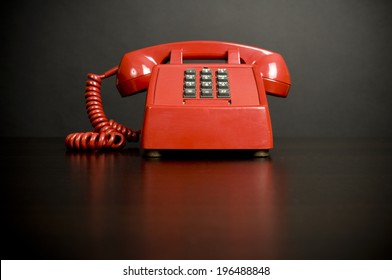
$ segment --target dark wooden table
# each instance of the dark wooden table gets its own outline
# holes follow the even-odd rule
[[[136,147],[113,153],[66,153],[61,138],[16,139],[2,138],[0,155],[2,180],[1,193],[2,233],[1,258],[6,259],[392,259],[392,139],[275,139],[275,146],[270,159],[259,159],[236,153],[214,154],[178,154],[162,159],[144,159]]]

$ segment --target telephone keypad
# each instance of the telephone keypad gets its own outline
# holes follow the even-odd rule
[[[223,68],[219,68],[213,73],[211,69],[207,67],[203,67],[199,73],[199,81],[197,81],[197,74],[195,69],[191,68],[185,69],[184,74],[184,87],[183,98],[197,98],[197,83],[199,83],[199,90],[200,98],[214,98],[215,93],[217,98],[230,98],[230,91],[229,84],[228,73],[227,69]],[[214,80],[214,74],[215,76],[215,83]]]

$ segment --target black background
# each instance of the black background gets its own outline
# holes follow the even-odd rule
[[[280,137],[391,137],[391,91],[392,81],[389,70],[392,62],[391,49],[391,4],[387,1],[304,1],[205,1],[181,1],[177,0],[161,1],[87,1],[14,1],[2,8],[1,79],[1,136],[63,136],[74,131],[91,130],[84,107],[83,91],[87,72],[101,73],[118,64],[124,53],[148,46],[177,41],[194,40],[213,40],[233,42],[250,45],[278,52],[285,58],[292,76],[292,88],[288,99],[269,97],[274,135]],[[108,116],[133,128],[140,128],[142,122],[145,93],[124,99],[116,92],[114,78],[103,84],[104,105]]]

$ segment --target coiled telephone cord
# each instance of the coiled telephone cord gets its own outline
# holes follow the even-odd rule
[[[102,80],[116,74],[118,70],[118,66],[117,66],[103,73],[102,75],[92,74],[91,73],[87,75],[88,79],[86,83],[85,93],[86,109],[91,123],[94,129],[94,132],[76,132],[68,135],[65,140],[65,145],[68,150],[73,151],[84,151],[117,150],[123,148],[127,141],[132,142],[138,142],[141,130],[134,131],[127,127],[118,123],[113,120],[108,120],[103,110],[101,94],[101,88]]]

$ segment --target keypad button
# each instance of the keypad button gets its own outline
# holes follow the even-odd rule
[[[230,97],[230,90],[228,89],[218,89],[218,98],[226,98]]]
[[[227,74],[227,69],[224,69],[220,68],[216,71],[217,73],[217,75],[224,74],[228,75]]]
[[[212,73],[210,68],[206,67],[201,70],[201,74],[204,74],[211,75],[211,73]]]
[[[184,89],[184,97],[187,98],[195,98],[196,96],[196,89],[194,88],[188,88]]]
[[[185,81],[184,84],[185,87],[188,88],[195,88],[196,86],[196,82],[194,81]]]
[[[228,81],[228,76],[226,75],[217,75],[216,78],[218,81]]]
[[[196,70],[192,68],[189,68],[185,70],[185,74],[190,74],[193,75],[191,74],[195,75],[196,74]]]
[[[213,96],[213,92],[212,88],[210,89],[201,89],[200,97],[205,98],[212,98]]]
[[[184,77],[185,81],[195,81],[196,79],[196,75],[194,74],[185,74],[185,79]]]
[[[223,88],[228,88],[229,85],[227,81],[221,81],[217,82],[217,85],[218,89]]]
[[[202,80],[200,81],[212,81],[212,75],[206,74],[202,74],[200,79]]]
[[[206,81],[208,82],[201,82],[201,88],[212,88],[212,82],[210,81]]]

